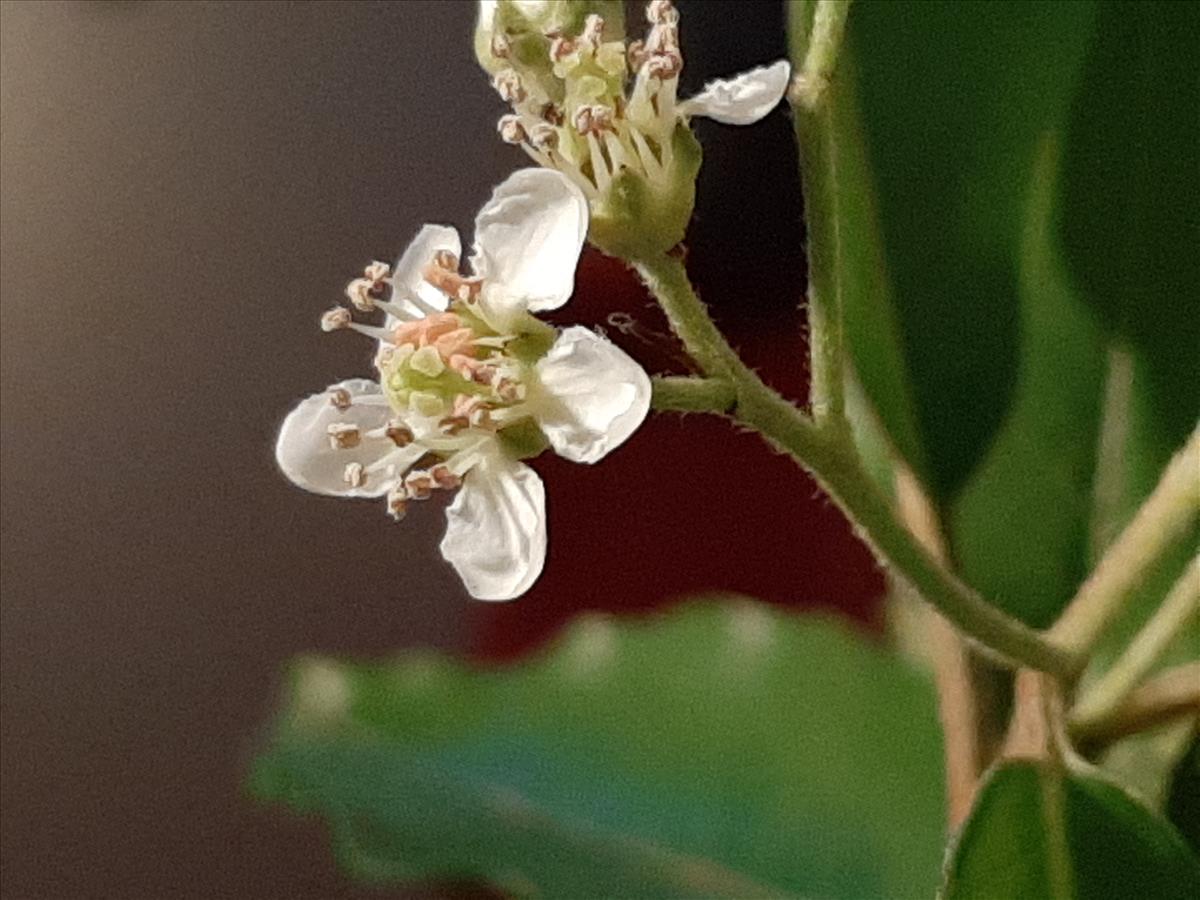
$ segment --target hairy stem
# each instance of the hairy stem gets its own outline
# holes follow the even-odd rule
[[[1121,738],[1138,733],[1183,716],[1191,716],[1200,721],[1200,660],[1169,669],[1135,689],[1120,705],[1102,717],[1088,721],[1079,721],[1073,718],[1069,721],[1070,732],[1077,742],[1093,752]]]
[[[1140,680],[1148,673],[1177,636],[1200,614],[1200,559],[1193,560],[1159,607],[1104,676],[1078,701],[1071,715],[1077,726],[1086,729],[1090,723],[1103,720],[1122,703]]]
[[[879,559],[966,634],[1000,655],[1030,668],[1064,675],[1078,668],[1074,659],[1030,628],[991,605],[945,569],[930,554],[894,514],[889,498],[879,489],[857,456],[847,429],[823,429],[760,380],[739,358],[712,322],[688,280],[683,263],[676,257],[666,255],[635,261],[636,268],[665,311],[670,323],[693,357],[710,376],[728,378],[737,395],[732,414],[740,422],[751,427],[809,471],[854,524],[860,537],[871,547]]]
[[[844,413],[843,330],[843,287],[841,283],[844,215],[840,212],[838,132],[834,120],[835,91],[829,91],[849,7],[848,0],[821,0],[816,7],[801,70],[796,76],[791,94],[795,108],[795,129],[804,163],[801,169],[808,247],[808,289],[807,296],[811,369],[810,406],[816,422],[840,421]]]
[[[1122,604],[1167,550],[1191,528],[1200,512],[1200,429],[1196,429],[1187,443],[1170,462],[1156,487],[1129,524],[1106,552],[1059,619],[1048,632],[1048,636],[1071,653],[1082,667],[1103,632],[1121,610]]]
[[[736,395],[732,382],[723,378],[706,378],[667,376],[652,377],[652,408],[659,411],[700,412],[721,413],[728,412],[735,403]]]

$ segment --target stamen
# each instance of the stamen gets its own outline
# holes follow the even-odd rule
[[[434,257],[434,263],[445,270],[457,271],[459,266],[459,258],[452,252],[444,249],[438,251]]]
[[[560,36],[555,38],[551,43],[549,53],[550,60],[555,63],[560,62],[576,50],[576,45],[575,41],[569,38]]]
[[[580,37],[581,41],[588,45],[594,51],[600,44],[605,23],[603,18],[599,15],[594,13],[587,16]]]
[[[343,388],[335,388],[329,392],[330,404],[340,411],[348,409],[352,404],[352,396],[349,391]]]
[[[462,481],[461,477],[453,472],[449,467],[444,464],[439,464],[432,469],[430,473],[438,488],[445,490],[451,490],[456,489],[461,486]]]
[[[611,182],[611,175],[595,133],[589,132],[587,138],[593,173],[597,188],[602,192],[607,190]]]
[[[407,491],[401,482],[391,489],[387,495],[386,501],[389,515],[397,522],[403,520],[407,511],[407,502],[408,496]]]
[[[344,480],[350,487],[355,488],[363,487],[366,483],[367,479],[367,475],[364,466],[358,462],[352,462],[346,465],[343,475]]]
[[[511,46],[506,36],[500,31],[494,31],[490,43],[490,51],[495,58],[505,59],[509,58]]]
[[[321,327],[323,331],[328,332],[344,329],[350,327],[352,323],[352,319],[350,311],[344,307],[339,306],[331,309],[322,314],[321,321]]]
[[[667,81],[678,76],[682,69],[682,56],[677,52],[665,52],[652,55],[646,60],[646,72],[649,77],[662,81]]]
[[[508,114],[499,119],[497,128],[502,140],[510,144],[521,144],[529,137],[518,115]]]
[[[670,0],[652,0],[647,4],[646,13],[646,18],[653,25],[673,25],[678,22],[679,14]]]
[[[561,126],[564,121],[564,116],[562,110],[553,103],[548,101],[541,109],[539,113],[541,118],[548,123],[554,126]]]
[[[409,498],[419,501],[429,499],[435,487],[434,479],[428,472],[420,470],[413,470],[404,478],[403,485]]]
[[[557,129],[549,123],[538,123],[530,128],[528,132],[528,139],[533,146],[541,150],[552,150],[557,148],[559,140]]]
[[[641,40],[635,40],[628,46],[627,57],[630,68],[634,73],[638,71],[647,59],[649,55],[645,47],[645,42]]]
[[[332,450],[357,448],[361,442],[361,433],[357,425],[350,423],[332,423],[327,428],[327,432]]]
[[[504,69],[493,78],[493,86],[503,101],[515,106],[526,99],[527,93],[517,72],[511,69]]]
[[[400,420],[393,419],[389,421],[385,429],[385,435],[392,440],[395,445],[401,448],[409,446],[415,440],[415,436],[412,430]]]

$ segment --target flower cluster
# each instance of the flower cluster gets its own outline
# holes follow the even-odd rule
[[[682,101],[676,96],[683,59],[679,41],[679,15],[670,0],[651,0],[645,11],[650,26],[645,39],[626,44],[612,21],[600,12],[586,13],[578,30],[570,30],[573,18],[592,6],[608,12],[608,4],[562,4],[524,0],[483,0],[475,45],[482,64],[493,75],[493,86],[513,111],[499,119],[499,133],[543,166],[563,172],[584,192],[592,206],[591,240],[604,250],[627,258],[668,249],[680,241],[692,211],[700,150],[687,122],[691,116],[705,116],[727,124],[749,124],[762,118],[780,102],[789,83],[790,65],[784,60],[708,85],[700,94]]]
[[[348,307],[337,306],[321,318],[325,330],[354,330],[375,340],[378,381],[353,378],[303,400],[283,422],[275,451],[280,468],[296,485],[317,493],[348,497],[386,498],[388,513],[401,520],[410,504],[442,491],[456,491],[441,549],[476,599],[509,600],[526,591],[541,573],[546,549],[545,499],[542,481],[522,460],[549,447],[572,461],[594,463],[629,437],[648,412],[651,385],[644,371],[615,345],[584,327],[557,331],[531,314],[560,307],[572,294],[575,268],[587,230],[588,208],[580,189],[560,173],[526,168],[501,183],[477,217],[469,274],[460,272],[461,242],[454,228],[425,225],[394,268],[375,261],[346,290],[353,309],[386,314],[382,325],[361,324]]]

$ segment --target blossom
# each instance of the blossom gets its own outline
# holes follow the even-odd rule
[[[469,274],[459,273],[460,238],[453,228],[427,224],[392,269],[374,262],[346,288],[351,304],[360,311],[386,313],[382,327],[359,323],[345,306],[328,311],[321,321],[326,330],[352,329],[375,339],[378,378],[341,381],[302,401],[284,420],[275,449],[279,467],[292,482],[310,491],[334,496],[384,498],[392,518],[402,519],[409,504],[445,490],[458,492],[446,511],[447,528],[440,548],[474,598],[508,600],[526,592],[542,571],[546,549],[545,492],[539,476],[521,460],[550,447],[569,460],[593,464],[627,439],[647,415],[651,387],[645,372],[618,347],[584,327],[556,331],[530,314],[562,306],[572,293],[575,269],[587,226],[587,204],[578,189],[559,173],[527,168],[501,183],[478,216]]]
[[[545,167],[562,171],[584,192],[592,206],[592,240],[602,248],[626,257],[666,249],[681,240],[694,203],[694,185],[701,155],[688,123],[696,115],[735,125],[748,125],[766,116],[782,99],[789,85],[790,67],[786,59],[708,84],[699,94],[681,101],[676,94],[683,63],[678,30],[679,15],[669,0],[654,0],[646,6],[650,28],[644,41],[612,40],[604,17],[592,12],[576,35],[557,32],[536,36],[542,44],[531,48],[531,34],[511,31],[513,22],[526,22],[517,7],[507,8],[503,1],[480,4],[480,29],[489,36],[483,58],[497,91],[513,110],[499,120],[499,133]]]

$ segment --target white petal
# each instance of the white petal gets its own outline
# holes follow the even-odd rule
[[[355,379],[332,385],[324,392],[307,397],[286,418],[280,430],[276,446],[276,459],[281,470],[295,485],[319,494],[347,497],[377,497],[387,492],[396,477],[387,477],[384,471],[373,473],[362,487],[353,487],[345,481],[346,465],[358,462],[365,467],[380,463],[396,466],[397,476],[423,452],[417,446],[399,450],[389,439],[363,439],[356,448],[336,449],[331,446],[327,427],[336,423],[354,424],[363,432],[384,426],[392,413],[376,382],[362,379]],[[348,391],[353,400],[347,409],[339,409],[330,401],[331,392],[337,389]]]
[[[424,280],[424,271],[439,251],[446,251],[461,259],[461,242],[457,232],[453,227],[434,225],[425,225],[409,245],[397,263],[393,272],[394,302],[412,312],[418,318],[424,313],[406,299],[415,295],[429,305],[441,310],[446,309],[449,301],[445,294]]]
[[[489,453],[469,471],[454,501],[447,510],[448,527],[440,546],[443,556],[457,571],[471,596],[483,600],[510,600],[526,592],[542,572],[546,550],[545,501],[544,485],[536,473],[526,465],[508,458],[497,450]]]
[[[566,302],[573,290],[575,268],[587,232],[588,208],[581,190],[561,173],[550,169],[520,169],[499,185],[476,217],[474,271],[486,279],[484,294],[478,302],[490,323],[509,321],[524,312],[554,309]]]
[[[782,99],[789,85],[790,67],[786,60],[781,60],[769,66],[756,68],[730,79],[710,82],[700,93],[680,104],[679,111],[686,116],[704,116],[726,124],[745,125],[758,121],[769,113]]]
[[[576,326],[563,331],[550,350],[536,366],[543,392],[537,418],[539,425],[558,454],[573,461],[588,463],[595,462],[625,441],[643,421],[649,409],[651,385],[647,374],[634,360],[609,341],[586,328]]]

